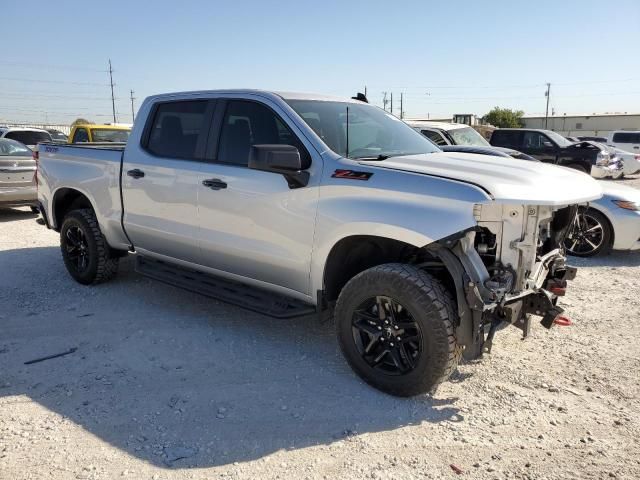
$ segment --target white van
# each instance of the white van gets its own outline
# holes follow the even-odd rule
[[[613,131],[609,133],[607,140],[607,145],[632,153],[640,154],[640,131]]]

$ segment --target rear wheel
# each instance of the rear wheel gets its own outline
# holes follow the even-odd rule
[[[456,343],[454,328],[456,307],[452,298],[439,281],[427,273],[411,265],[399,264],[386,264],[366,270],[349,281],[340,294],[335,313],[338,340],[343,353],[349,364],[360,377],[374,387],[391,394],[401,396],[410,396],[432,391],[454,371],[463,349]]]
[[[90,209],[80,209],[69,212],[64,218],[60,232],[60,241],[63,260],[68,271],[73,278],[80,283],[85,285],[99,283],[109,280],[117,273],[118,263],[118,256],[107,244],[101,232],[94,212]]]
[[[586,257],[607,253],[611,247],[612,231],[611,227],[606,217],[602,213],[590,208],[585,209],[580,209],[565,240],[564,244],[568,253],[575,256]]]

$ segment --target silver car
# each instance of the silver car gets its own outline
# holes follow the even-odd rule
[[[0,138],[0,207],[30,206],[34,212],[37,212],[36,163],[29,148],[17,141],[4,138]]]
[[[617,184],[610,181],[599,181],[604,195],[600,199],[592,201],[588,206],[580,209],[572,229],[565,240],[565,247],[569,253],[576,256],[587,257],[606,253],[610,250],[640,250],[640,190],[629,186]]]

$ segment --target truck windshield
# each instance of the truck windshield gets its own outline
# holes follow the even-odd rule
[[[567,147],[572,145],[573,143],[561,135],[553,131],[546,130],[545,133],[548,137],[554,141],[559,147]]]
[[[308,100],[291,100],[286,101],[315,132],[331,150],[340,155],[355,159],[373,158],[381,160],[388,157],[405,155],[431,153],[440,151],[436,146],[419,133],[392,115],[379,108],[366,104],[332,101]],[[347,106],[348,108],[348,130],[347,127]]]
[[[474,129],[470,127],[465,127],[463,128],[458,128],[446,131],[454,141],[455,146],[456,145],[489,146],[490,146],[489,142],[483,137]]]
[[[92,138],[93,142],[107,142],[126,143],[129,137],[130,131],[126,130],[108,129],[92,129]]]

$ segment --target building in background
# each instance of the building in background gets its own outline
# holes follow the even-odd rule
[[[525,128],[546,129],[555,131],[566,136],[606,136],[610,131],[617,130],[640,130],[640,113],[630,114],[612,113],[614,114],[575,115],[549,116],[546,128],[545,125],[545,116],[524,116],[523,119]]]

